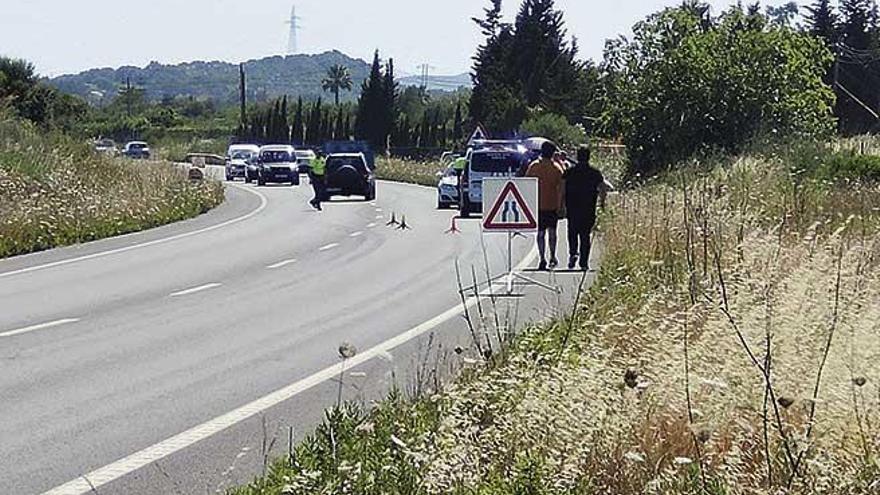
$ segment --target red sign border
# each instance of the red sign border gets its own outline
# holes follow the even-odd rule
[[[483,229],[489,231],[522,230],[527,230],[532,231],[537,230],[538,224],[534,216],[531,211],[530,207],[521,194],[515,182],[508,181],[488,215],[484,217]],[[527,218],[528,224],[519,223],[517,224],[498,224],[491,222],[495,217],[502,206],[507,196],[511,191],[522,208],[524,214]]]

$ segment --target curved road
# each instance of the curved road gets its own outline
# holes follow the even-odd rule
[[[319,214],[307,206],[311,188],[229,186],[227,203],[197,219],[133,235],[0,261],[0,460],[0,493],[85,493],[93,483],[101,493],[210,493],[258,474],[263,458],[259,448],[271,434],[274,452],[286,450],[288,425],[302,432],[318,421],[324,408],[335,403],[336,385],[329,380],[339,362],[337,346],[348,341],[364,352],[351,364],[361,366],[361,397],[382,395],[397,371],[421,353],[415,342],[429,332],[463,335],[453,262],[484,269],[477,223],[464,223],[462,235],[446,235],[452,213],[434,211],[436,193],[429,188],[382,182],[376,202],[335,201]],[[505,238],[485,238],[492,271],[503,270]],[[393,212],[414,228],[402,231],[385,225]],[[519,241],[518,258],[523,258],[529,244]],[[268,434],[264,417],[272,416]]]

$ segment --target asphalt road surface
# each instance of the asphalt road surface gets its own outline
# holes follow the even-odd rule
[[[226,204],[199,218],[146,232],[0,261],[0,494],[22,494],[101,493],[217,493],[260,474],[266,457],[286,451],[289,432],[301,439],[338,398],[339,344],[350,341],[360,352],[345,365],[344,399],[366,401],[382,397],[392,385],[409,387],[422,377],[429,354],[436,364],[456,344],[473,353],[457,290],[456,259],[468,279],[472,268],[485,279],[485,258],[492,273],[500,273],[506,266],[506,236],[486,236],[481,243],[478,221],[462,222],[460,234],[445,234],[454,213],[434,211],[436,192],[430,188],[382,182],[375,202],[336,200],[318,214],[307,206],[311,188],[231,186]],[[544,318],[565,305],[579,276],[564,274],[532,274],[539,279],[566,287],[567,296],[535,290],[505,307],[515,308],[517,323]],[[515,260],[530,262],[531,242],[526,238],[515,242]],[[407,231],[386,225],[393,214],[413,227]]]

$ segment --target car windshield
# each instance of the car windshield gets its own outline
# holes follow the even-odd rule
[[[446,169],[444,176],[447,177],[455,177],[458,175],[456,170],[452,167],[450,167]]]
[[[142,150],[147,148],[147,145],[142,143],[133,143],[129,145],[129,149],[132,150]]]
[[[311,159],[314,157],[313,153],[312,153],[308,151],[297,151],[295,154],[298,159]]]
[[[253,157],[253,153],[252,152],[244,151],[237,151],[232,154],[231,159],[234,160],[247,160]]]
[[[364,173],[366,167],[362,157],[332,157],[328,159],[326,166],[329,169],[336,169],[345,166],[351,166]]]
[[[522,159],[520,154],[509,152],[490,152],[486,153],[477,153],[472,156],[471,163],[471,170],[475,172],[486,173],[514,172],[519,169]]]
[[[265,163],[283,163],[292,161],[290,152],[284,151],[266,151],[261,154],[261,160]]]

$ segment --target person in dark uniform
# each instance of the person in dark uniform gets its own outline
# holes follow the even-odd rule
[[[597,205],[601,202],[603,208],[608,188],[607,184],[601,172],[590,165],[591,152],[589,146],[581,146],[577,153],[577,164],[563,173],[565,197],[565,203],[568,221],[569,261],[569,269],[574,269],[578,264],[582,270],[589,270],[589,263],[591,248],[591,235],[596,223],[597,213]]]

